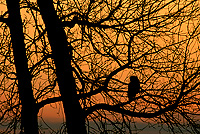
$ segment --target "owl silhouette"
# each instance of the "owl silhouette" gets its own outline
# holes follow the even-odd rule
[[[130,101],[132,99],[135,98],[136,94],[140,92],[140,88],[141,89],[139,80],[137,76],[131,76],[130,78],[130,82],[128,86],[128,97]]]

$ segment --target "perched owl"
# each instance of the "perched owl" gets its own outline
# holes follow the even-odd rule
[[[129,100],[130,100],[135,97],[137,93],[139,93],[141,88],[140,85],[139,78],[138,80],[137,76],[131,76],[130,78],[130,82],[128,86],[128,96]]]

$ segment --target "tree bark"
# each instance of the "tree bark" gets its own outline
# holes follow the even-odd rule
[[[40,9],[41,14],[46,27],[47,32],[49,41],[51,46],[53,58],[55,63],[56,69],[56,73],[60,92],[61,96],[61,101],[62,99],[66,119],[67,131],[70,134],[86,134],[85,119],[84,113],[79,102],[77,95],[75,81],[73,75],[71,63],[71,53],[72,55],[71,47],[70,43],[67,40],[66,34],[63,27],[62,28],[62,23],[59,19],[53,5],[53,0],[38,0],[38,5]]]
[[[36,105],[35,100],[33,94],[31,80],[31,75],[28,69],[28,61],[26,55],[26,51],[25,47],[23,31],[21,15],[20,16],[19,0],[6,0],[9,16],[8,24],[10,29],[12,46],[13,50],[15,67],[16,67],[16,71],[18,82],[19,99],[20,99],[22,105],[21,118],[22,132],[26,134],[38,134],[38,125],[37,118]]]

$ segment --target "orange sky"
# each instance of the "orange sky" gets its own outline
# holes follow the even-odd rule
[[[40,109],[40,111],[38,115],[40,117],[42,114],[43,119],[47,121],[48,122],[52,122],[56,123],[54,122],[62,123],[64,121],[64,117],[62,105],[59,101],[59,103],[48,105],[47,104],[44,108]],[[125,78],[128,78],[126,77],[133,74],[135,72],[131,72],[131,71],[127,69],[128,70],[125,70],[117,75],[117,76],[121,78],[119,79],[126,82],[130,81]],[[6,5],[0,5],[0,13],[4,12],[5,10],[6,12]],[[34,30],[35,29],[31,29],[29,26],[29,33],[32,33],[29,35],[34,36],[32,35]],[[195,46],[194,44],[194,48],[198,46],[197,45]],[[37,0],[31,0],[34,2]]]

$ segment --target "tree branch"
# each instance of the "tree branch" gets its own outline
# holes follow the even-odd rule
[[[8,13],[8,11],[7,11],[2,15],[0,15],[0,22],[7,23],[8,23],[8,18],[4,18]]]
[[[118,105],[110,105],[102,103],[103,104],[97,104],[93,106],[88,108],[85,112],[85,116],[87,116],[93,112],[100,109],[104,110],[111,111],[119,113],[126,115],[127,115],[135,117],[151,118],[152,118],[156,117],[160,115],[161,115],[166,112],[175,110],[176,109],[178,105],[175,103],[167,107],[154,112],[153,113],[137,112],[132,111],[123,109],[122,107],[121,109],[121,106],[117,104]]]
[[[48,104],[54,103],[60,101],[61,101],[61,97],[52,97],[54,98],[49,98],[38,103],[37,104],[37,109],[39,113],[39,109],[43,107]]]

